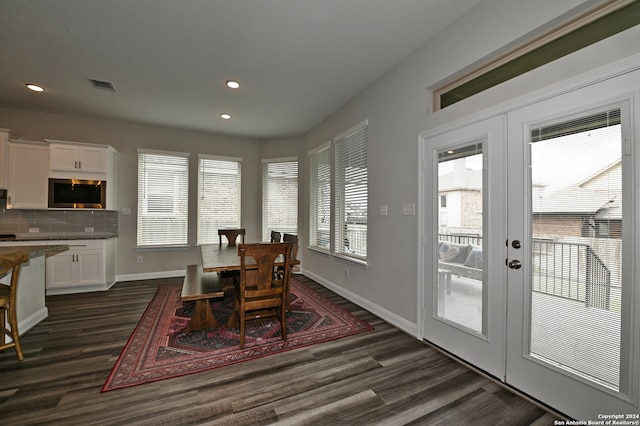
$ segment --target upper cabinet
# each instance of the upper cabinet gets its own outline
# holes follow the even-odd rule
[[[7,176],[8,147],[9,131],[6,129],[0,129],[0,189],[7,189],[7,182],[8,174]]]
[[[49,150],[47,145],[41,142],[20,141],[8,143],[9,147],[8,160],[8,192],[7,207],[25,209],[47,209],[47,191],[49,156]]]
[[[105,145],[89,144],[52,140],[45,140],[49,144],[50,152],[49,161],[50,177],[59,178],[69,178],[88,179],[105,180],[109,171],[111,159],[115,156],[115,151],[110,147]]]
[[[65,171],[99,173],[104,173],[106,166],[106,149],[94,148],[81,146],[63,145],[50,145],[50,169],[53,171]]]

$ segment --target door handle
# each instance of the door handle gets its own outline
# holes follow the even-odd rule
[[[514,269],[520,269],[522,266],[521,262],[518,260],[513,260],[508,263],[509,268]]]

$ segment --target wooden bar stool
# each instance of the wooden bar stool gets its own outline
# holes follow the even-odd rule
[[[19,251],[0,256],[0,276],[12,270],[11,283],[8,285],[0,283],[0,324],[1,330],[0,350],[14,347],[19,360],[23,360],[23,356],[18,329],[17,312],[17,297],[19,277],[22,263],[28,261],[30,255],[25,251]],[[11,336],[12,343],[6,343],[6,335]],[[8,329],[5,318],[5,312],[11,330]]]

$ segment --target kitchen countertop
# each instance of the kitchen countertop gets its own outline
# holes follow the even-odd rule
[[[47,257],[69,250],[69,247],[66,245],[35,245],[31,246],[27,245],[23,245],[19,246],[4,246],[0,247],[0,258],[4,255],[20,251],[26,251],[29,253],[30,257],[34,257],[44,255]]]
[[[14,241],[34,241],[57,240],[79,240],[102,239],[108,239],[117,237],[117,234],[105,232],[95,232],[91,233],[81,232],[49,233],[44,233],[40,232],[38,233],[15,233],[16,237]]]

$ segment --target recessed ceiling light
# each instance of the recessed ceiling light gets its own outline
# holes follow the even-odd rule
[[[45,90],[42,87],[34,84],[25,84],[27,88],[33,91],[39,92],[43,92]]]
[[[226,82],[226,84],[229,88],[236,89],[240,87],[240,83],[237,82],[232,80],[230,80]]]
[[[222,119],[229,120],[231,118],[231,114],[227,113],[221,113],[220,116]]]

